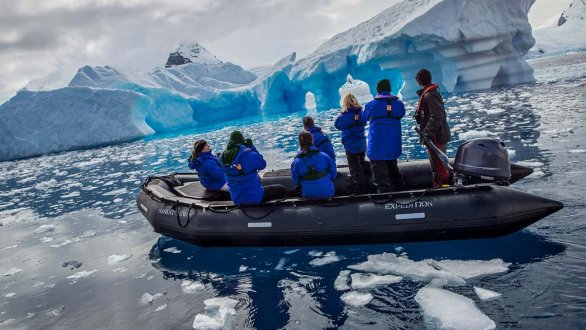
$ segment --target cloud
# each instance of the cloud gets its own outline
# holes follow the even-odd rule
[[[222,61],[229,61],[246,67],[269,64],[294,51],[298,52],[298,58],[308,54],[333,35],[346,30],[373,16],[393,4],[387,0],[353,0],[342,3],[332,0],[302,0],[296,1],[274,0],[265,1],[257,0],[234,1],[230,0],[202,0],[196,1],[174,0],[51,0],[24,0],[20,1],[4,1],[0,14],[0,103],[13,95],[17,90],[27,85],[32,89],[50,89],[65,86],[76,70],[83,65],[109,65],[147,71],[166,62],[168,54],[182,42],[199,42]]]

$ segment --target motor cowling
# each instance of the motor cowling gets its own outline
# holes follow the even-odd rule
[[[459,146],[456,155],[454,163],[454,168],[456,176],[465,184],[487,182],[507,183],[511,177],[511,170],[508,152],[503,142],[495,138],[478,138],[466,142]]]

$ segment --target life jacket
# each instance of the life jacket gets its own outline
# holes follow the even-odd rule
[[[385,100],[387,104],[386,107],[386,114],[387,115],[374,117],[370,119],[371,123],[374,121],[385,118],[390,118],[400,120],[403,118],[401,117],[392,115],[392,102],[398,100],[398,98],[396,97],[392,97],[390,98],[374,98],[377,100]]]
[[[328,175],[329,172],[327,168],[324,171],[318,172],[316,168],[316,163],[309,165],[306,159],[319,154],[321,152],[318,150],[308,150],[308,152],[299,154],[295,157],[301,160],[309,170],[308,173],[303,176],[301,176],[301,180],[312,181],[318,180]]]
[[[352,106],[352,107],[354,114],[354,124],[350,126],[347,128],[345,129],[349,129],[360,126],[366,126],[366,124],[360,122],[360,113],[362,110],[362,108]]]
[[[414,115],[414,117],[421,116],[421,103],[423,99],[424,95],[433,90],[437,90],[438,89],[438,85],[436,84],[431,84],[424,89],[423,90],[420,95],[416,112]],[[443,100],[441,100],[442,102],[442,108],[443,106]],[[445,113],[445,107],[443,110],[444,110]]]
[[[225,172],[227,176],[245,176],[250,174],[254,172],[257,170],[253,170],[247,173],[245,173],[242,169],[242,165],[240,164],[240,160],[241,156],[248,153],[252,151],[251,149],[247,148],[240,150],[230,165],[226,166],[229,170]],[[230,174],[234,172],[235,172],[236,170],[237,174]],[[230,171],[231,168],[232,171]]]

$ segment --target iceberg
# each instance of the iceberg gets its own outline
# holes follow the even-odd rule
[[[534,33],[536,41],[535,46],[531,49],[530,56],[561,54],[573,51],[582,51],[586,50],[586,40],[580,31],[586,31],[586,1],[582,0],[573,0],[565,10],[546,25],[535,28]]]
[[[107,66],[85,66],[79,69],[67,87],[51,91],[35,92],[23,90],[0,107],[0,161],[18,159],[56,152],[88,148],[129,141],[153,134],[213,124],[242,117],[299,111],[306,108],[306,95],[313,95],[317,109],[327,109],[339,106],[340,95],[350,86],[361,87],[362,99],[368,99],[377,81],[382,78],[390,78],[394,93],[414,98],[416,86],[413,76],[423,66],[432,71],[435,81],[447,92],[460,92],[534,81],[532,68],[522,59],[534,43],[527,15],[533,0],[510,1],[506,0],[414,0],[399,2],[371,19],[333,37],[308,56],[298,60],[295,53],[289,54],[272,66],[246,70],[236,64],[221,61],[198,44],[182,45],[171,53],[165,65],[144,73]]]
[[[384,77],[391,80],[392,90],[411,97],[418,87],[414,81],[415,73],[424,66],[431,71],[435,82],[448,92],[456,92],[485,89],[493,87],[534,81],[533,70],[522,58],[534,44],[527,15],[534,0],[509,1],[505,0],[477,1],[446,0],[416,0],[399,2],[371,19],[335,36],[321,46],[313,53],[296,63],[291,72],[291,78],[315,95],[318,109],[336,107],[340,99],[336,89],[345,82],[347,74],[368,84],[375,95],[376,82]]]

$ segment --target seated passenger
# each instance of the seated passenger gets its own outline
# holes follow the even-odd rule
[[[226,182],[223,171],[221,170],[218,158],[212,155],[210,145],[203,139],[195,141],[192,153],[188,161],[188,165],[191,170],[195,170],[200,180],[202,186],[209,190],[218,191],[226,184]]]
[[[304,130],[310,132],[313,136],[314,146],[320,151],[325,153],[333,160],[335,165],[336,159],[335,151],[332,144],[327,134],[319,127],[315,126],[313,118],[309,116],[304,116],[303,121]]]
[[[301,149],[291,165],[291,176],[296,186],[301,187],[301,194],[303,198],[332,198],[335,194],[335,190],[333,181],[337,175],[335,163],[327,154],[319,151],[313,144],[313,138],[312,134],[306,131],[302,131],[298,136],[299,144]]]
[[[352,181],[352,193],[363,194],[368,193],[365,170],[369,166],[365,160],[366,141],[365,132],[366,119],[362,108],[356,99],[354,95],[350,93],[346,93],[342,99],[342,108],[340,113],[335,120],[335,127],[342,132],[342,143],[345,149],[349,169]]]
[[[266,167],[266,162],[254,146],[251,139],[245,139],[240,131],[234,131],[230,136],[230,140],[225,151],[222,154],[220,158],[220,164],[225,175],[230,192],[232,201],[237,205],[256,204],[269,200],[283,198],[286,196],[286,188],[282,185],[274,185],[262,186],[258,172]]]

